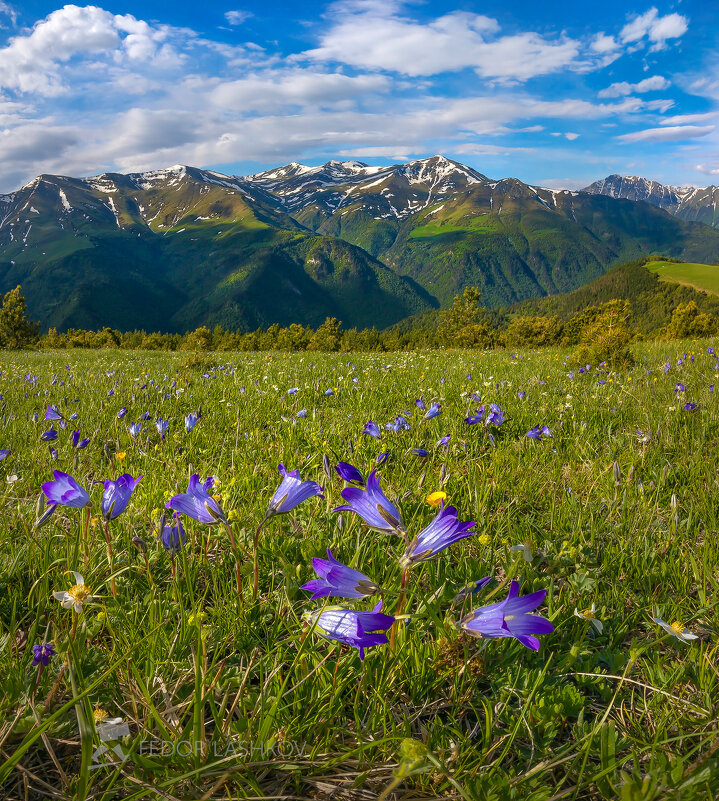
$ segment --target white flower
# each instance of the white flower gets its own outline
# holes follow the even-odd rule
[[[92,597],[90,589],[85,585],[83,575],[73,571],[76,584],[66,591],[53,591],[53,597],[60,602],[63,608],[68,609],[73,608],[78,615],[83,611],[83,605],[91,601]]]
[[[669,624],[659,617],[653,617],[653,621],[663,628],[666,632],[683,642],[687,643],[698,638],[698,636],[693,634],[692,632],[681,623],[677,621],[671,624]]]
[[[517,545],[511,546],[510,551],[518,551],[522,552],[523,557],[526,562],[531,562],[533,558],[533,554],[531,546],[524,544]]]
[[[603,623],[595,616],[595,603],[592,603],[591,607],[580,612],[576,607],[574,610],[574,615],[582,619],[591,623],[596,628],[597,632],[601,634],[603,631]]]

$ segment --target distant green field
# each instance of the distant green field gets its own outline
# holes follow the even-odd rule
[[[658,274],[661,280],[684,285],[713,294],[719,295],[719,265],[692,263],[676,263],[660,261],[646,263],[647,269]]]

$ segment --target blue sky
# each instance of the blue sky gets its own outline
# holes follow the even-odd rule
[[[107,2],[96,6],[60,5],[39,0],[0,1],[0,191],[11,191],[41,172],[87,175],[108,171],[136,171],[183,163],[242,175],[295,160],[314,165],[335,157],[384,164],[440,153],[470,165],[492,177],[516,176],[523,181],[553,187],[578,187],[611,173],[638,174],[668,183],[703,185],[719,182],[719,0],[564,2],[502,2],[362,0],[284,2],[212,3]]]

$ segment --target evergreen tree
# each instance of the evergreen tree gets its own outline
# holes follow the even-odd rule
[[[37,340],[40,326],[30,320],[28,316],[26,301],[21,292],[21,286],[19,285],[4,295],[0,312],[0,346],[9,349],[19,349],[33,345]]]

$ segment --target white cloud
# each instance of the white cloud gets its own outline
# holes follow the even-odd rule
[[[567,37],[550,40],[534,32],[500,36],[498,22],[486,16],[467,12],[452,12],[424,24],[398,14],[398,4],[368,3],[344,4],[334,7],[329,28],[320,38],[320,46],[303,54],[309,59],[345,63],[361,69],[387,70],[410,76],[425,76],[472,68],[483,78],[520,81],[560,70],[575,60],[579,53],[579,43]]]
[[[571,191],[582,189],[588,185],[589,181],[569,178],[557,178],[553,179],[546,179],[539,181],[536,185],[545,188],[559,190],[573,190]]]
[[[631,83],[624,81],[611,84],[610,86],[598,92],[598,96],[602,98],[608,98],[624,96],[634,93],[643,93],[653,91],[660,91],[668,88],[671,84],[667,79],[659,75],[655,75],[635,83]]]
[[[719,116],[719,111],[680,115],[674,115],[661,120],[659,124],[663,126],[668,125],[670,126],[675,125],[675,126],[705,122],[716,120]]]
[[[707,175],[719,175],[719,165],[712,165],[698,164],[695,169]]]
[[[657,8],[653,7],[645,13],[634,18],[623,27],[620,33],[620,38],[623,43],[639,43],[645,38],[653,43],[651,49],[655,51],[663,49],[666,45],[667,40],[681,37],[688,29],[688,19],[680,14],[674,13],[663,16],[659,16]]]
[[[573,141],[579,138],[580,134],[572,132],[568,132],[564,134],[565,138],[569,140],[569,141]]]
[[[235,26],[240,25],[248,19],[253,16],[252,12],[244,10],[232,10],[225,12],[224,16],[229,24]]]
[[[392,88],[390,78],[375,74],[369,75],[349,76],[338,73],[325,73],[317,71],[295,69],[291,70],[276,70],[249,76],[235,81],[219,83],[209,94],[210,101],[217,106],[235,110],[273,111],[308,106],[320,108],[343,102],[352,104],[365,94],[386,93]]]
[[[671,126],[647,129],[618,136],[616,138],[623,143],[644,142],[666,142],[679,141],[702,137],[711,133],[715,130],[715,126],[697,126],[688,125],[684,126]]]
[[[613,53],[621,47],[614,37],[603,32],[599,32],[593,39],[590,44],[590,49],[594,52],[601,54]]]

